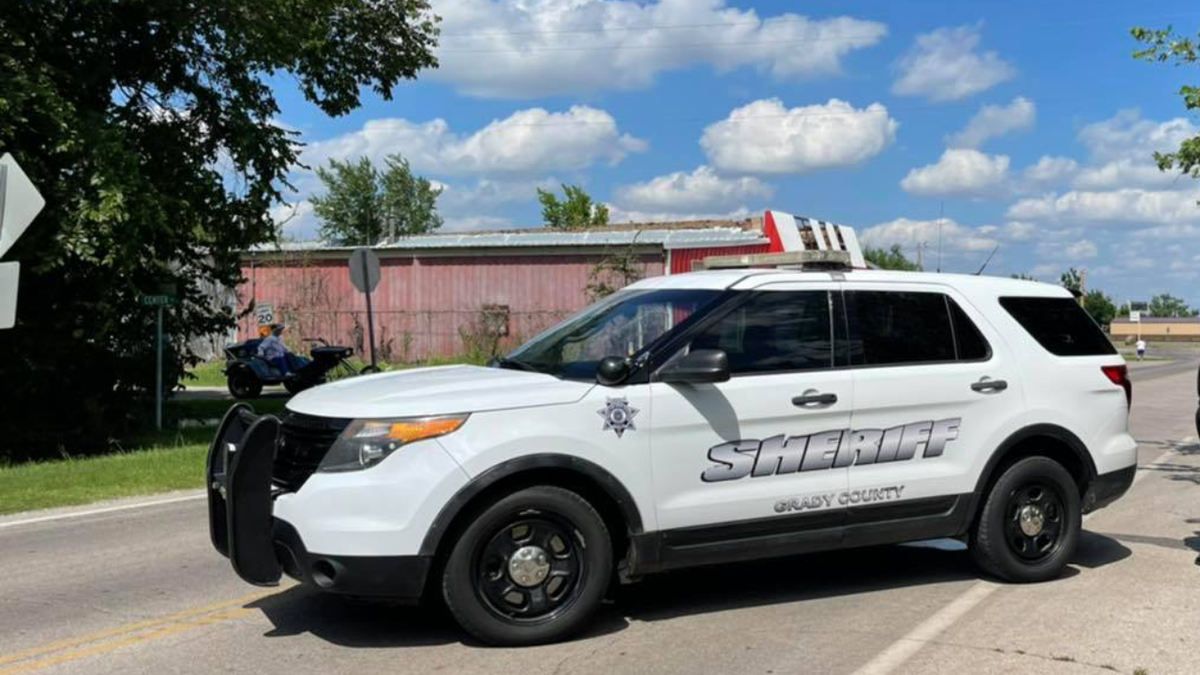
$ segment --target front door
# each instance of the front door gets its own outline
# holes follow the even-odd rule
[[[716,384],[674,384],[651,382],[652,437],[651,444],[658,517],[665,549],[711,546],[719,550],[707,559],[738,558],[739,540],[754,538],[759,549],[771,548],[771,539],[805,530],[832,544],[839,538],[844,511],[836,496],[846,488],[845,468],[834,468],[837,446],[850,418],[852,393],[850,372],[834,369],[832,302],[837,282],[793,282],[764,285],[746,292],[746,298],[693,337],[677,356],[691,349],[721,349],[728,355],[732,379]]]

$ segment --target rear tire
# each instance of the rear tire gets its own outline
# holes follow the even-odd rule
[[[247,369],[243,368],[239,368],[228,373],[227,382],[228,389],[233,397],[237,399],[252,399],[256,398],[261,394],[263,387],[262,382],[251,372]]]
[[[990,491],[970,538],[970,549],[976,562],[985,572],[1010,582],[1025,583],[1045,581],[1058,577],[1074,554],[1078,543],[1082,518],[1078,488],[1071,476],[1063,466],[1051,459],[1038,456],[1019,460],[1003,472]]]
[[[447,608],[464,629],[485,643],[500,646],[519,646],[560,641],[584,628],[603,598],[612,574],[612,544],[603,520],[590,503],[574,492],[551,486],[535,486],[504,496],[482,509],[468,524],[450,550],[442,575],[442,592]]]

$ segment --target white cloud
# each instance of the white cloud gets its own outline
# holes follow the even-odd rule
[[[269,214],[276,226],[286,238],[302,241],[316,239],[319,223],[314,212],[312,203],[307,199],[292,203],[283,203],[277,204],[270,209]]]
[[[1067,180],[1079,170],[1078,161],[1070,158],[1051,156],[1042,156],[1037,163],[1029,166],[1022,170],[1022,179],[1032,188],[1048,186],[1063,182]]]
[[[435,0],[433,10],[442,17],[438,68],[422,74],[423,78],[448,81],[467,94],[490,97],[527,98],[643,88],[651,85],[660,73],[705,64],[724,72],[750,65],[779,79],[795,79],[840,73],[842,59],[850,52],[876,44],[888,33],[885,24],[843,16],[816,20],[790,13],[761,19],[755,11],[726,7],[724,0],[635,2],[631,0],[539,0],[527,2],[494,2],[490,0]]]
[[[1088,149],[1092,164],[1079,173],[1074,182],[1074,187],[1085,190],[1111,190],[1127,188],[1168,188],[1187,189],[1191,187],[1191,181],[1175,172],[1161,172],[1153,159],[1153,152],[1170,152],[1177,149],[1182,141],[1200,134],[1200,128],[1184,118],[1176,118],[1162,122],[1142,119],[1137,110],[1123,110],[1108,119],[1085,126],[1079,133],[1079,139]]]
[[[754,177],[721,177],[709,166],[701,166],[690,173],[678,172],[656,177],[648,181],[620,187],[616,191],[616,201],[624,206],[648,211],[677,209],[692,210],[717,210],[741,203],[748,199],[768,199],[775,193],[771,186]]]
[[[917,220],[906,218],[899,218],[872,227],[864,231],[861,236],[865,245],[875,247],[888,247],[898,244],[907,251],[913,251],[918,245],[927,244],[934,251],[939,240],[939,225],[943,251],[987,251],[998,245],[998,240],[981,231],[983,228],[975,229],[961,225],[949,218],[930,220]]]
[[[521,179],[513,180],[494,179],[484,177],[471,184],[449,184],[437,182],[443,191],[438,200],[438,211],[447,216],[460,216],[483,209],[520,202],[533,201],[536,197],[536,189],[553,190],[559,187],[559,181],[552,177],[526,180]]]
[[[1037,226],[1031,223],[1019,221],[1010,221],[1001,228],[1001,236],[1012,241],[1026,241],[1032,239],[1038,231]]]
[[[541,108],[521,110],[502,120],[496,120],[470,135],[462,136],[451,131],[447,122],[439,118],[428,122],[416,123],[400,118],[369,119],[360,130],[309,145],[301,157],[305,164],[316,166],[331,158],[345,159],[366,156],[380,164],[387,154],[398,152],[408,159],[416,171],[440,174],[468,174],[473,173],[516,174],[581,170],[599,162],[618,163],[630,153],[645,151],[646,143],[620,131],[614,118],[605,111],[586,106],[574,106],[565,112],[549,112]]]
[[[696,220],[739,220],[747,218],[753,215],[761,215],[763,208],[753,211],[745,207],[723,212],[689,211],[685,210],[673,211],[656,211],[626,210],[618,205],[609,203],[609,222],[614,224],[629,223],[641,223],[672,222]]]
[[[858,164],[882,152],[894,139],[898,123],[889,117],[886,107],[877,102],[859,110],[842,100],[830,99],[827,103],[787,109],[779,99],[762,99],[734,109],[726,119],[707,126],[699,142],[715,167],[725,171],[743,173],[800,173]]]
[[[989,139],[1013,132],[1031,129],[1036,122],[1036,107],[1033,101],[1022,97],[1017,97],[1007,106],[985,105],[976,113],[962,130],[946,139],[951,147],[977,148]]]
[[[1066,260],[1076,262],[1096,258],[1098,254],[1098,246],[1093,242],[1086,239],[1078,239],[1070,242],[1042,242],[1037,245],[1036,250],[1037,255],[1044,258],[1051,258],[1058,261]]]
[[[1097,255],[1097,246],[1092,242],[1088,240],[1079,240],[1065,247],[1063,251],[1067,258],[1073,260],[1081,260],[1095,258]]]
[[[954,28],[943,28],[917,36],[915,45],[897,63],[900,75],[891,89],[896,95],[923,96],[935,101],[954,101],[979,93],[1015,76],[1015,68],[993,51],[976,53],[980,41],[979,26],[962,26]]]
[[[1060,223],[1159,225],[1176,225],[1200,222],[1200,208],[1196,203],[1200,195],[1200,188],[1189,191],[1156,191],[1137,188],[1108,191],[1070,191],[1063,194],[1052,193],[1039,197],[1020,200],[1008,209],[1009,218]]]
[[[990,155],[971,149],[958,149],[952,148],[945,151],[937,163],[912,169],[900,183],[903,189],[912,194],[923,196],[956,196],[977,198],[994,195],[1006,188],[1010,158],[1003,155]]]

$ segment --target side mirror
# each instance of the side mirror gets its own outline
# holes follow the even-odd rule
[[[727,355],[723,350],[704,349],[693,351],[663,368],[659,373],[659,379],[664,382],[690,384],[713,383],[724,382],[730,380],[730,374]]]
[[[631,366],[627,358],[616,356],[608,356],[601,360],[597,367],[596,379],[598,383],[605,386],[614,386],[619,384],[627,378],[631,370]]]

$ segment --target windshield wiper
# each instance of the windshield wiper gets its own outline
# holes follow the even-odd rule
[[[498,367],[539,373],[544,372],[532,364],[522,361],[502,356],[498,356],[493,358],[493,364]]]

